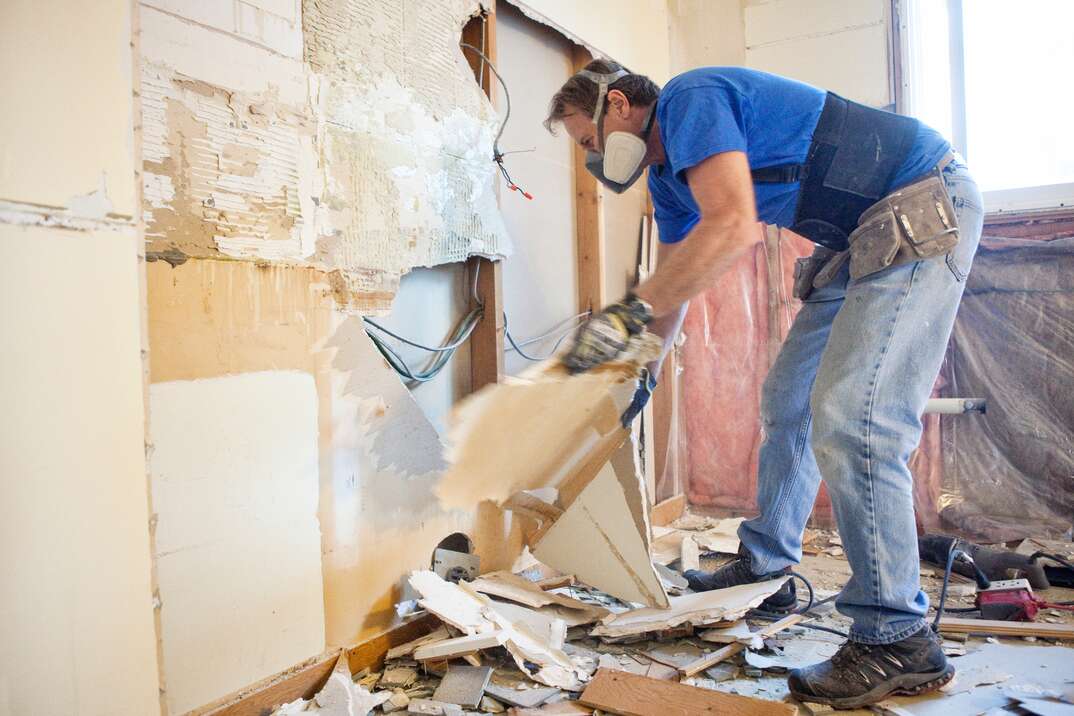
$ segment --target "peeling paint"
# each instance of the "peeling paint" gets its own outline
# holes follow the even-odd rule
[[[83,232],[90,232],[102,230],[117,231],[125,235],[133,235],[136,227],[132,220],[111,215],[106,215],[99,218],[79,215],[68,209],[0,200],[0,224],[4,224],[58,228]]]

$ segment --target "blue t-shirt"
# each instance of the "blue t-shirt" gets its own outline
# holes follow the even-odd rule
[[[736,67],[709,67],[688,71],[670,80],[661,92],[655,110],[667,163],[650,167],[648,180],[661,242],[673,243],[683,239],[700,218],[699,211],[686,179],[686,171],[710,156],[727,151],[745,151],[751,169],[804,162],[825,100],[826,92],[807,84],[752,69]],[[892,186],[910,181],[934,166],[951,146],[936,131],[920,123],[916,139],[903,166],[898,170]],[[754,184],[758,216],[764,222],[786,227],[793,223],[799,183],[773,184]]]

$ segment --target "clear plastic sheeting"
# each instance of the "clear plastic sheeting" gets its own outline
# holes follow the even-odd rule
[[[1069,532],[1074,511],[1074,237],[1050,240],[985,238],[975,262],[933,397],[985,398],[989,404],[986,415],[925,415],[921,444],[910,460],[918,525],[923,530],[956,533],[986,543],[1032,536],[1058,536]],[[812,243],[783,231],[776,251],[771,230],[768,239],[721,278],[720,283],[692,302],[684,328],[686,339],[682,349],[682,394],[687,495],[692,504],[746,514],[756,513],[757,454],[763,437],[759,415],[761,385],[800,304],[790,296],[794,259],[812,252]],[[823,484],[814,511],[814,522],[828,527],[833,520]]]
[[[985,541],[1009,540],[1029,536],[1058,536],[1069,531],[1074,513],[1074,237],[1047,241],[1028,239],[984,239],[969,278],[943,371],[946,395],[985,398],[988,402],[987,415],[942,418],[942,477],[937,506],[943,528]]]
[[[692,504],[749,512],[755,510],[757,459],[761,438],[759,409],[761,385],[800,304],[792,296],[794,259],[812,253],[813,244],[793,234],[769,229],[760,243],[719,280],[716,286],[692,300],[683,329],[687,337],[680,350],[682,361],[682,395],[687,471],[687,495]]]

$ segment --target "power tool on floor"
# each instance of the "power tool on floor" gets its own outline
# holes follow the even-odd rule
[[[1066,603],[1050,603],[1033,594],[1033,587],[1045,589],[1050,586],[1040,559],[1045,557],[1070,569],[1071,564],[1059,556],[1040,552],[1027,556],[1008,551],[997,550],[943,535],[924,535],[919,540],[919,548],[922,559],[945,567],[944,581],[938,608],[937,620],[943,611],[951,571],[974,578],[978,582],[974,608],[962,611],[979,611],[982,620],[1033,621],[1040,609],[1049,608],[1074,611],[1074,605]],[[1012,571],[1026,574],[1025,578],[1005,579]]]

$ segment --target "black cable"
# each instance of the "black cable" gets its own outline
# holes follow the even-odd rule
[[[944,611],[944,607],[947,595],[950,576],[956,556],[962,552],[956,548],[957,541],[952,541],[946,562],[942,587],[939,600],[936,609],[936,615],[932,626],[934,631],[938,632],[941,618]]]
[[[793,578],[797,578],[804,584],[808,591],[808,601],[806,607],[797,611],[797,613],[806,613],[813,608],[815,601],[815,596],[813,587],[809,580],[799,573],[792,570],[787,573]]]
[[[834,634],[841,637],[849,639],[849,634],[834,628],[814,623],[807,620],[798,623],[794,625]],[[768,621],[777,621],[789,615],[759,610],[751,610],[747,616],[752,619],[758,619]]]
[[[1074,564],[1059,556],[1059,555],[1042,551],[1037,551],[1030,556],[1030,561],[1035,562],[1042,557],[1049,559],[1058,563],[1069,569],[1074,570]]]

